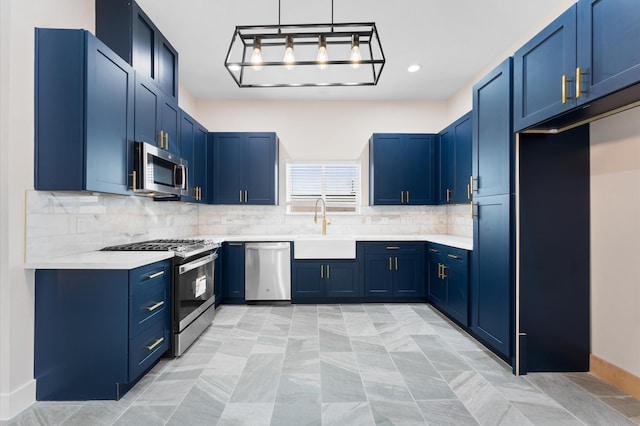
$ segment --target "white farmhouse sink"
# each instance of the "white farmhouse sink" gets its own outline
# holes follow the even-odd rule
[[[294,259],[355,259],[356,255],[356,242],[354,237],[341,235],[331,236],[314,235],[312,236],[299,236],[294,241]]]

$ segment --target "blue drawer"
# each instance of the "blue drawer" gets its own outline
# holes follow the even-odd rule
[[[135,380],[155,362],[162,354],[168,350],[169,346],[170,331],[165,322],[160,321],[150,327],[141,333],[136,337],[129,340],[129,381]]]
[[[159,321],[169,324],[169,315],[171,311],[170,305],[171,301],[170,292],[170,286],[166,283],[161,283],[145,289],[136,293],[130,298],[129,309],[129,336],[131,339],[156,322]]]

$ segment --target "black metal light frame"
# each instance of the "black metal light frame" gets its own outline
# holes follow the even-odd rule
[[[385,59],[375,23],[335,23],[325,24],[277,25],[249,26],[236,26],[229,48],[225,62],[225,66],[239,87],[315,87],[338,86],[372,86],[377,84],[385,63]],[[322,80],[323,72],[308,72],[308,74],[315,74],[319,81],[292,82],[286,80],[291,76],[285,68],[292,65],[283,61],[268,61],[260,63],[260,67],[271,69],[282,68],[282,82],[253,82],[247,77],[248,72],[259,72],[251,69],[257,65],[250,61],[255,38],[259,38],[263,48],[281,47],[284,54],[287,36],[293,36],[295,46],[317,46],[319,37],[324,36],[326,40],[327,50],[333,46],[350,45],[355,34],[359,37],[360,50],[364,53],[362,60],[358,61],[358,66],[371,68],[366,80],[360,79],[338,81]],[[355,63],[348,59],[330,60],[321,63],[316,60],[304,60],[294,62],[295,67],[317,67],[321,64],[329,68],[350,66]],[[239,59],[233,60],[232,56],[239,48],[243,49]]]

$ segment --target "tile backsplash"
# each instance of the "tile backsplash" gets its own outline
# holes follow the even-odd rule
[[[201,235],[260,235],[321,234],[321,225],[313,223],[311,215],[287,215],[285,206],[254,206],[200,205],[172,202],[158,202],[145,197],[129,196],[88,195],[71,193],[28,191],[26,211],[27,260],[35,261],[54,256],[59,256],[95,250],[111,245],[161,238],[177,238]],[[327,229],[327,234],[448,234],[472,237],[472,226],[468,205],[455,206],[363,206],[360,215],[329,215],[331,222]]]

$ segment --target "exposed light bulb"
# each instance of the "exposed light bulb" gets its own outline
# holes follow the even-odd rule
[[[328,56],[326,44],[326,36],[320,34],[319,38],[317,60],[319,69],[327,69]]]
[[[253,52],[250,60],[252,64],[252,68],[257,71],[259,71],[263,68],[262,63],[263,65],[263,60],[261,52],[261,39],[255,36],[253,46]]]
[[[289,35],[286,38],[286,45],[285,52],[283,60],[287,69],[290,70],[294,68],[295,62],[295,57],[293,47],[293,36]]]
[[[359,43],[359,36],[354,34],[352,37],[352,44],[350,58],[352,68],[356,69],[360,67],[362,59]]]

